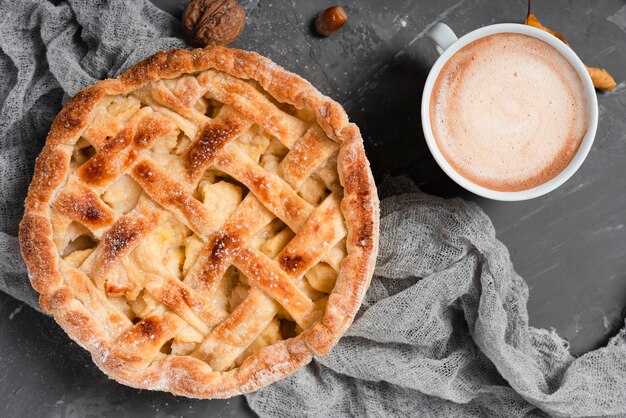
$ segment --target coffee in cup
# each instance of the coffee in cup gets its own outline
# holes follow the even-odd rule
[[[531,189],[548,181],[558,175],[570,162],[575,155],[588,129],[589,111],[584,85],[575,68],[562,54],[549,44],[535,37],[518,33],[497,33],[472,41],[450,57],[441,70],[435,82],[430,100],[430,121],[434,138],[443,156],[459,174],[475,184],[497,191],[517,191]]]

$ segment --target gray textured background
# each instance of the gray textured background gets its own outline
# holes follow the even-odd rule
[[[386,174],[408,173],[427,192],[447,196],[461,196],[475,201],[491,216],[500,239],[509,247],[516,270],[527,280],[530,288],[530,323],[537,327],[553,328],[570,341],[574,355],[602,346],[623,324],[626,302],[626,17],[625,0],[535,1],[534,10],[544,24],[563,33],[585,63],[608,68],[620,84],[614,93],[599,95],[600,117],[598,134],[590,155],[576,175],[557,191],[538,199],[517,203],[495,202],[469,195],[448,179],[430,157],[421,132],[419,109],[422,85],[435,58],[423,35],[437,20],[447,22],[459,35],[486,24],[523,21],[526,11],[526,0],[350,1],[343,3],[349,15],[349,24],[331,38],[321,39],[311,33],[311,22],[318,12],[334,3],[325,1],[242,0],[248,12],[245,32],[234,46],[257,51],[307,78],[322,91],[341,102],[362,131],[375,176],[379,180]],[[251,414],[242,397],[224,401],[197,401],[127,388],[107,379],[91,362],[88,354],[71,342],[54,322],[0,293],[0,416],[78,417],[93,416],[247,416]],[[161,7],[179,17],[186,3],[172,0],[152,0]]]

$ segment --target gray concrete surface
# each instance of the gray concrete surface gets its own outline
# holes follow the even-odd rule
[[[620,83],[615,92],[599,94],[600,120],[597,138],[589,157],[575,176],[557,191],[538,199],[519,203],[499,203],[472,196],[447,179],[428,153],[421,131],[419,108],[422,86],[434,58],[423,34],[436,21],[446,21],[459,35],[490,23],[523,21],[526,10],[526,0],[350,1],[343,3],[350,17],[348,25],[331,38],[323,39],[311,35],[311,21],[318,12],[332,3],[327,1],[242,0],[248,12],[245,32],[234,46],[257,51],[310,80],[314,85],[343,104],[352,119],[361,127],[377,180],[388,174],[409,174],[425,191],[444,196],[461,196],[475,201],[491,216],[500,239],[506,243],[517,271],[527,280],[530,290],[530,323],[537,327],[553,328],[570,341],[572,352],[578,355],[603,345],[623,325],[626,303],[626,51],[626,3],[622,0],[560,0],[536,2],[534,9],[543,23],[564,34],[582,59],[590,65],[607,67]],[[97,416],[252,416],[242,397],[224,401],[197,401],[123,387],[109,380],[91,364],[88,354],[71,342],[51,319],[42,316],[5,295],[0,296],[0,416],[74,417]],[[186,2],[154,0],[156,4],[175,15],[180,15]]]

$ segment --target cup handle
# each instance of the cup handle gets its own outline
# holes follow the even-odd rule
[[[436,50],[439,55],[440,55],[450,46],[456,41],[458,40],[458,38],[449,26],[443,23],[438,23],[428,30],[427,34]]]

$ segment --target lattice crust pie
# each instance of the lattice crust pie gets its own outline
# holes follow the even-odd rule
[[[41,294],[40,303],[74,340],[91,352],[95,363],[112,378],[133,387],[162,390],[193,397],[226,397],[254,390],[290,373],[310,361],[313,354],[327,354],[353,320],[371,278],[378,244],[378,199],[357,126],[348,122],[344,109],[297,76],[254,53],[217,47],[190,51],[175,50],[159,53],[140,63],[116,79],[103,81],[78,93],[57,116],[37,163],[20,229],[20,243],[34,288]]]

